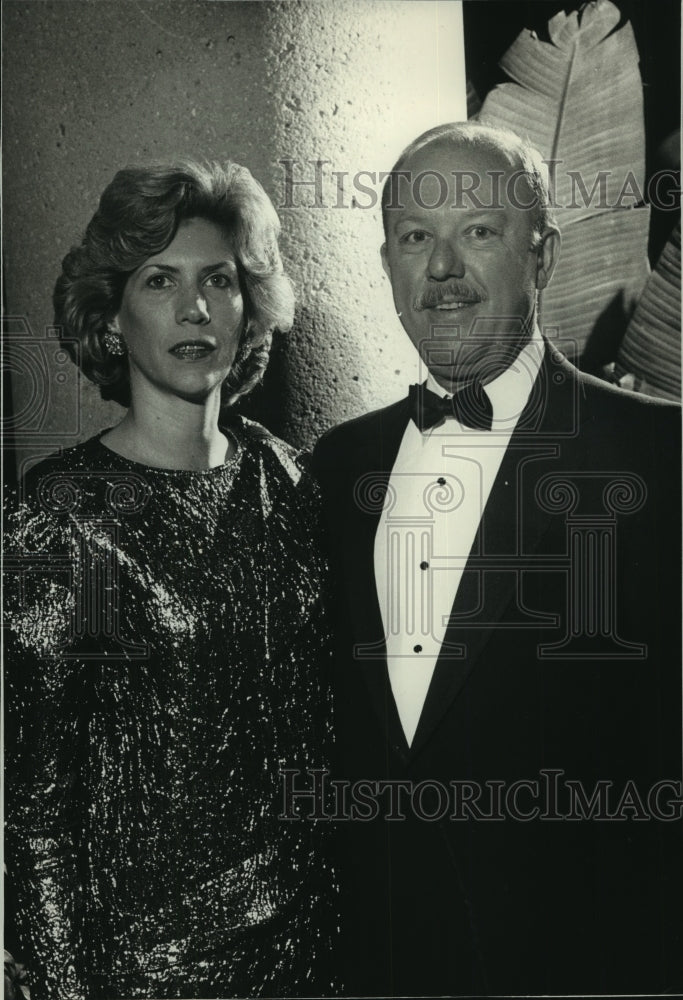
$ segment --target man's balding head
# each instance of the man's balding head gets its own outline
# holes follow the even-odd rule
[[[384,184],[381,202],[384,231],[386,238],[388,226],[388,211],[401,205],[401,196],[406,184],[413,184],[416,178],[410,170],[410,164],[416,155],[431,145],[452,149],[452,173],[458,174],[458,153],[474,148],[490,155],[491,171],[496,171],[499,165],[512,174],[515,186],[519,180],[523,184],[519,191],[520,206],[527,208],[532,205],[535,211],[534,232],[540,234],[549,227],[557,227],[552,208],[547,167],[537,149],[512,131],[475,121],[463,121],[439,125],[421,134],[404,149]],[[400,172],[410,174],[402,177]]]

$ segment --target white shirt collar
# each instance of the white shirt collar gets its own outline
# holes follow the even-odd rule
[[[483,387],[491,402],[493,411],[493,427],[501,430],[514,428],[528,400],[542,363],[545,351],[545,344],[537,326],[531,338],[522,349],[510,367],[495,379]],[[429,373],[425,387],[441,397],[454,395],[446,392]]]

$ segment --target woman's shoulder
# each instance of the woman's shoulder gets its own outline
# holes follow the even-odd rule
[[[55,475],[75,473],[85,473],[99,469],[101,462],[102,447],[100,443],[101,432],[73,446],[61,449],[57,452],[51,454],[29,467],[22,477],[20,486],[27,497],[35,493],[37,486],[48,478]]]
[[[25,542],[30,536],[47,539],[55,530],[59,535],[67,517],[79,508],[84,497],[92,491],[87,484],[94,482],[98,484],[104,467],[100,454],[99,434],[74,446],[63,449],[42,459],[28,468],[16,484],[5,484],[4,501],[6,538],[22,538]]]
[[[302,480],[310,478],[309,467],[310,454],[291,445],[279,438],[261,424],[245,417],[235,415],[226,428],[233,432],[247,452],[257,455],[264,459],[271,470],[288,478],[295,485],[299,485]]]

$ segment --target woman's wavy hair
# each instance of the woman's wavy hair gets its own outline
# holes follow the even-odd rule
[[[280,222],[269,197],[247,168],[231,162],[202,164],[186,161],[174,165],[127,168],[118,172],[103,193],[80,245],[72,248],[63,261],[53,298],[55,319],[66,350],[88,378],[98,385],[103,399],[112,399],[124,406],[130,405],[130,386],[127,356],[112,355],[105,345],[107,326],[119,312],[124,288],[131,273],[170,244],[182,222],[199,217],[221,226],[230,238],[236,261],[245,309],[245,327],[232,368],[223,384],[223,405],[229,405],[259,382],[267,365],[274,329],[286,332],[293,322],[294,298],[291,282],[284,272],[278,245]]]

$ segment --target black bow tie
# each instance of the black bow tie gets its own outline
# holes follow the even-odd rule
[[[440,423],[446,418],[455,418],[464,426],[484,430],[491,430],[493,414],[492,406],[481,382],[474,381],[464,385],[452,398],[440,397],[426,388],[426,384],[420,385],[411,385],[409,393],[410,415],[414,422],[422,432]]]

